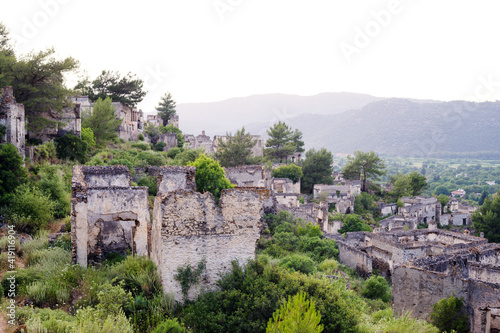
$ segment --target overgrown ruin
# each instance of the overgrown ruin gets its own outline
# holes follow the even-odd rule
[[[0,143],[6,142],[11,143],[16,147],[20,155],[24,158],[25,154],[25,112],[24,105],[16,102],[13,92],[13,88],[11,86],[2,88],[0,102],[0,126],[5,126],[5,134],[0,137]]]

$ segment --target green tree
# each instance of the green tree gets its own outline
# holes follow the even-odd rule
[[[366,231],[370,232],[372,231],[371,227],[366,224],[361,218],[361,217],[355,214],[348,214],[343,217],[343,224],[342,228],[339,229],[339,233],[342,234],[347,232],[351,232]]]
[[[237,130],[235,134],[226,133],[226,140],[218,139],[218,146],[214,156],[223,167],[233,167],[248,164],[252,162],[252,149],[256,143],[251,134],[245,131],[244,126],[241,130]]]
[[[50,120],[46,117],[47,114],[52,115],[56,120],[64,106],[71,105],[68,97],[72,95],[72,91],[64,85],[64,80],[65,74],[70,73],[77,69],[78,63],[76,60],[70,57],[61,60],[55,59],[55,50],[51,48],[45,51],[33,52],[16,58],[11,49],[0,49],[0,86],[12,86],[14,93],[17,102],[23,104],[25,108],[25,114],[28,121],[28,129],[35,133],[47,127],[52,127],[58,124],[56,121]]]
[[[300,180],[301,177],[303,177],[303,173],[302,168],[294,164],[290,164],[288,165],[284,165],[280,166],[272,171],[272,177],[279,178],[286,178],[290,179],[295,183]]]
[[[333,170],[333,158],[332,153],[323,148],[320,150],[311,149],[306,152],[306,158],[303,163],[302,170],[304,175],[301,182],[301,191],[304,193],[311,193],[315,184],[333,184],[333,180],[332,176]]]
[[[92,149],[93,148],[96,146],[95,137],[94,139],[94,134],[91,128],[87,128],[83,127],[81,129],[81,138],[83,141],[87,143],[88,147]]]
[[[498,192],[493,199],[489,198],[485,199],[483,204],[478,210],[473,213],[471,217],[473,225],[477,232],[484,232],[485,237],[491,242],[500,243],[500,192]]]
[[[207,192],[211,192],[214,196],[218,203],[222,190],[232,188],[235,186],[226,178],[224,171],[218,162],[202,154],[194,162],[187,164],[196,167],[196,183],[197,191],[203,193]]]
[[[389,283],[387,281],[384,277],[380,276],[373,275],[364,282],[363,287],[361,293],[364,297],[371,299],[380,299],[384,302],[389,302],[391,299],[391,295]]]
[[[56,138],[55,141],[57,157],[60,159],[64,159],[75,160],[79,162],[84,164],[87,159],[88,144],[79,137],[72,134],[67,134],[63,136]]]
[[[83,119],[82,126],[83,127],[91,128],[94,134],[96,141],[100,145],[117,137],[117,128],[122,124],[122,119],[117,119],[115,113],[114,107],[111,105],[112,101],[108,96],[104,100],[99,97],[93,106],[93,114]]]
[[[428,186],[426,178],[424,175],[418,173],[418,172],[414,171],[408,175],[410,184],[411,191],[412,193],[411,194],[412,196],[416,196],[422,194],[423,191],[428,188]]]
[[[415,171],[407,175],[398,174],[391,176],[391,182],[393,185],[393,195],[399,198],[403,196],[415,196],[419,195],[428,187],[426,177]]]
[[[453,293],[449,298],[443,299],[433,305],[431,315],[431,322],[442,332],[452,333],[450,332],[464,333],[469,332],[467,322],[467,316],[462,309],[463,307],[463,300],[456,298]]]
[[[169,120],[172,116],[176,115],[176,103],[169,92],[165,93],[167,94],[162,95],[162,96],[158,105],[158,106],[154,108],[158,111],[158,115],[162,118],[163,122],[163,125],[166,126],[167,125]]]
[[[122,77],[120,73],[112,71],[103,70],[97,78],[91,82],[88,78],[82,79],[74,88],[84,95],[86,95],[94,102],[101,98],[103,100],[109,97],[115,102],[121,102],[130,107],[133,107],[142,101],[147,92],[143,90],[143,80],[137,78],[136,75],[129,73]]]
[[[444,185],[440,185],[436,187],[433,194],[437,196],[439,196],[441,194],[448,195],[448,197],[451,193],[449,189],[445,186]]]
[[[488,197],[488,192],[487,194],[486,190],[483,190],[479,199],[478,204],[479,206],[480,204],[480,206],[484,204],[485,199]]]
[[[12,143],[0,144],[0,205],[8,203],[12,198],[13,193],[17,187],[19,185],[27,181],[27,174],[25,168],[23,167],[24,163],[22,158],[19,154],[18,151]]]
[[[297,130],[293,130],[283,122],[280,121],[269,128],[267,131],[269,137],[266,142],[265,154],[270,160],[282,162],[286,161],[286,157],[296,152],[302,152],[304,143],[302,140],[302,133]]]
[[[323,331],[324,327],[320,324],[321,318],[321,314],[316,311],[314,301],[311,299],[306,301],[306,294],[300,290],[293,298],[289,296],[288,301],[281,305],[279,309],[273,314],[273,318],[269,320],[266,331],[266,333],[281,333],[290,332],[313,333],[319,333]]]
[[[343,170],[344,176],[348,179],[362,179],[362,191],[366,191],[366,183],[368,179],[377,180],[379,179],[379,177],[385,174],[385,165],[383,160],[376,154],[372,151],[368,152],[356,151],[353,156],[348,156],[348,161],[346,165]]]
[[[440,202],[441,206],[441,214],[444,214],[444,208],[448,203],[450,199],[449,196],[442,194],[440,194],[437,198],[438,202]]]

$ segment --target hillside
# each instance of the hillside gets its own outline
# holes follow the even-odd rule
[[[178,109],[181,119],[181,128],[187,133],[198,134],[204,129],[208,135],[223,134],[227,131],[234,131],[244,125],[251,133],[265,135],[268,128],[276,121],[283,120],[289,125],[302,131],[307,149],[324,147],[335,153],[350,153],[356,150],[373,150],[381,154],[406,156],[469,157],[487,158],[500,156],[500,102],[475,103],[462,101],[446,102],[392,98],[384,99],[368,95],[344,93],[327,93],[307,97],[291,95],[258,95],[241,98],[237,98],[215,103],[181,104]]]

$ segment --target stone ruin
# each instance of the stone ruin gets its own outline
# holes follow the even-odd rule
[[[125,140],[137,141],[138,135],[138,113],[137,109],[129,107],[123,103],[119,102],[112,102],[112,106],[113,106],[115,110],[115,114],[117,119],[122,119],[122,122],[117,131],[118,137]]]
[[[73,166],[72,190],[71,227],[73,262],[85,267],[89,264],[96,264],[102,262],[108,254],[117,252],[122,254],[126,253],[149,256],[149,241],[150,219],[147,187],[137,187],[131,186],[131,174],[126,166]]]
[[[233,185],[240,187],[259,187],[270,188],[271,174],[271,170],[260,165],[243,165],[245,166],[229,167],[224,169],[226,176]]]
[[[469,319],[470,330],[474,332],[497,332],[500,328],[500,245],[488,243],[486,239],[449,231],[422,229],[418,230],[371,234],[366,232],[347,233],[344,239],[339,235],[330,235],[338,244],[340,261],[356,270],[361,276],[369,277],[375,269],[382,275],[392,280],[392,301],[393,309],[400,312],[411,310],[413,315],[428,320],[433,304],[453,293],[458,298],[463,297],[465,306]]]
[[[43,118],[50,120],[52,123],[35,132],[29,131],[28,136],[32,139],[38,139],[44,142],[48,142],[66,134],[72,134],[81,137],[81,117],[82,119],[81,106],[79,103],[72,103],[72,105],[64,106],[61,111],[53,110],[42,114]]]
[[[231,261],[236,260],[243,264],[249,259],[254,259],[257,240],[260,236],[264,215],[264,202],[269,199],[269,190],[261,188],[238,188],[223,190],[218,205],[212,194],[195,192],[195,167],[166,166],[155,169],[158,182],[158,193],[154,202],[152,225],[150,220],[147,187],[131,187],[130,173],[125,166],[90,167],[86,166],[75,166],[73,170],[72,189],[72,236],[73,262],[84,266],[101,262],[108,253],[116,252],[150,256],[157,266],[165,292],[174,292],[176,301],[182,298],[180,283],[173,278],[179,268],[188,263],[195,266],[202,260],[206,260],[206,269],[200,284],[190,289],[189,297],[193,298],[204,288],[213,286],[218,278],[218,274],[231,269]]]
[[[0,102],[0,126],[5,126],[6,132],[4,136],[0,138],[0,143],[8,142],[13,144],[17,149],[20,155],[24,158],[25,154],[25,114],[24,105],[17,103],[13,94],[13,88],[10,86],[2,88]]]

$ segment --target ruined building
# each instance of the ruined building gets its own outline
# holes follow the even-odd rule
[[[120,102],[113,102],[112,105],[114,107],[117,120],[118,119],[122,119],[122,122],[118,129],[118,137],[125,140],[137,141],[138,135],[138,114],[137,109],[128,106]]]
[[[263,202],[269,198],[269,190],[257,188],[236,188],[223,191],[218,206],[211,192],[202,194],[195,191],[195,177],[196,169],[192,167],[160,167],[155,169],[158,181],[158,192],[154,204],[152,226],[150,220],[147,187],[130,187],[130,173],[125,166],[90,167],[86,166],[77,166],[73,168],[72,191],[72,234],[73,262],[83,266],[100,262],[111,252],[130,253],[150,256],[157,266],[162,283],[165,292],[174,292],[176,301],[182,298],[181,285],[174,277],[178,269],[186,264],[197,265],[201,260],[207,262],[201,283],[190,290],[189,297],[195,297],[201,288],[213,286],[218,278],[218,274],[229,270],[234,259],[242,264],[255,257],[256,242],[259,238],[264,215]]]
[[[454,293],[457,298],[463,297],[467,313],[469,317],[470,330],[474,332],[493,332],[500,330],[500,244],[488,244],[486,239],[453,232],[435,229],[422,229],[420,230],[375,233],[359,232],[347,233],[344,239],[339,235],[329,236],[337,241],[340,261],[356,270],[361,276],[370,276],[374,270],[392,280],[393,309],[400,312],[411,310],[413,315],[421,318],[428,319],[434,303]]]
[[[441,210],[441,206],[436,197],[427,197],[417,196],[415,197],[402,197],[401,200],[404,203],[404,207],[400,207],[398,214],[404,217],[416,217],[419,224],[420,223],[428,223],[431,221],[439,221],[439,217]]]
[[[5,87],[1,89],[0,106],[0,127],[2,127],[5,132],[4,136],[0,136],[0,144],[7,142],[12,143],[17,149],[20,155],[24,158],[25,154],[25,112],[23,104],[16,103],[12,87]]]
[[[188,149],[192,149],[203,148],[207,154],[212,154],[214,153],[214,149],[213,142],[208,135],[205,134],[205,130],[201,132],[203,133],[195,137],[194,135],[184,135],[184,139],[187,145]]]
[[[124,166],[74,166],[72,182],[71,226],[72,250],[73,262],[85,267],[89,264],[94,264],[103,261],[110,252],[127,253],[148,256],[150,250],[148,232],[150,228],[150,218],[148,198],[148,188],[131,186],[131,174],[128,168]]]
[[[255,142],[254,146],[251,148],[252,154],[252,156],[257,157],[259,157],[264,156],[264,152],[265,142],[264,138],[260,135],[252,135],[252,138]],[[213,150],[216,151],[219,145],[219,140],[225,143],[227,142],[228,138],[228,136],[222,135],[215,135],[213,141]]]

